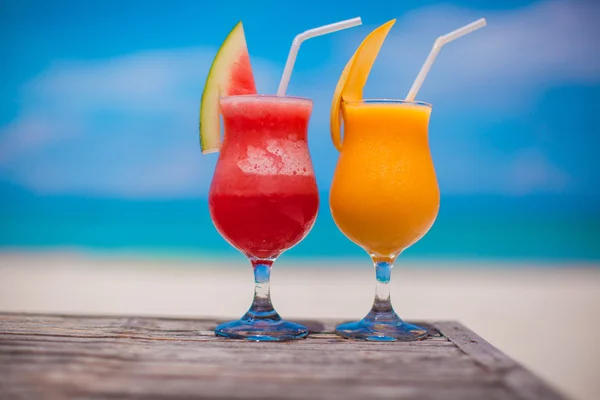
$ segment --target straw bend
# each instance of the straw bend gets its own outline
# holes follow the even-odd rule
[[[467,34],[485,26],[486,22],[485,18],[481,18],[461,28],[455,30],[449,33],[438,38],[439,41],[441,38],[442,45],[452,41],[461,37]]]
[[[416,79],[410,89],[406,97],[406,100],[410,101],[414,100],[426,77],[434,61],[441,49],[444,45],[469,33],[485,26],[486,22],[485,18],[480,18],[480,19],[469,24],[437,38],[434,43],[432,48]]]
[[[286,91],[299,48],[302,42],[308,39],[330,33],[360,25],[362,24],[360,16],[352,19],[326,25],[308,30],[299,34],[293,39],[289,55],[285,65],[284,70],[277,92],[277,96],[284,96]]]

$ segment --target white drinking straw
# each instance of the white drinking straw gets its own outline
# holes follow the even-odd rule
[[[406,101],[413,101],[421,87],[434,61],[442,47],[446,44],[467,34],[485,26],[487,21],[483,18],[478,20],[445,35],[438,37],[434,43],[433,47],[429,54],[418,75],[406,97]]]
[[[361,17],[355,18],[335,23],[312,29],[311,29],[299,34],[293,39],[291,47],[277,93],[278,96],[284,96],[287,89],[299,48],[302,42],[308,39],[319,36],[335,32],[341,30],[357,26],[362,24]]]

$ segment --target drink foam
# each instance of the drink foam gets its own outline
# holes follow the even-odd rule
[[[293,175],[308,176],[312,175],[312,166],[308,150],[304,142],[289,138],[287,139],[270,139],[266,141],[266,148],[251,146],[247,146],[247,157],[238,160],[237,165],[245,174],[256,175],[284,175],[289,176]]]

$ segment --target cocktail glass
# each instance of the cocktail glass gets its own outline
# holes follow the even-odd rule
[[[367,251],[374,262],[376,275],[376,290],[374,302],[370,312],[360,321],[341,324],[336,327],[336,333],[343,337],[362,340],[383,341],[409,341],[427,337],[426,329],[404,322],[396,313],[391,305],[389,285],[393,263],[400,253],[426,234],[436,219],[440,203],[439,191],[428,142],[428,126],[431,108],[428,103],[396,100],[360,100],[341,104],[344,124],[344,138],[330,193],[330,204],[332,215],[339,229],[351,240]]]
[[[301,325],[283,320],[273,307],[270,296],[270,276],[272,264],[281,253],[297,244],[308,234],[316,218],[319,200],[316,182],[307,143],[307,128],[312,109],[312,100],[294,97],[255,95],[223,97],[220,102],[224,125],[224,137],[209,193],[209,207],[213,223],[222,236],[250,259],[254,272],[255,288],[252,306],[240,320],[225,323],[216,327],[215,332],[218,336],[259,341],[279,341],[303,338],[308,334],[308,329]]]

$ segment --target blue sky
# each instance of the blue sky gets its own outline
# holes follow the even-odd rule
[[[355,16],[363,17],[363,26],[306,42],[300,50],[288,93],[313,98],[315,106],[308,135],[320,189],[327,192],[338,156],[329,139],[328,120],[330,101],[339,73],[360,42],[373,28],[393,18],[398,19],[381,52],[364,93],[369,97],[404,97],[436,37],[481,17],[486,17],[489,26],[443,48],[418,98],[434,104],[430,130],[431,145],[442,193],[449,196],[501,195],[506,196],[555,195],[600,200],[600,174],[596,154],[600,146],[600,26],[600,4],[589,1],[457,1],[453,2],[347,1],[342,8],[337,1],[303,1],[300,7],[282,6],[280,1],[208,3],[193,1],[29,1],[5,0],[0,3],[0,54],[3,81],[0,93],[0,182],[16,185],[34,193],[145,199],[152,198],[186,198],[206,195],[217,155],[201,156],[197,136],[198,105],[208,68],[222,40],[238,19],[243,21],[259,92],[275,93],[292,38],[303,30]]]

